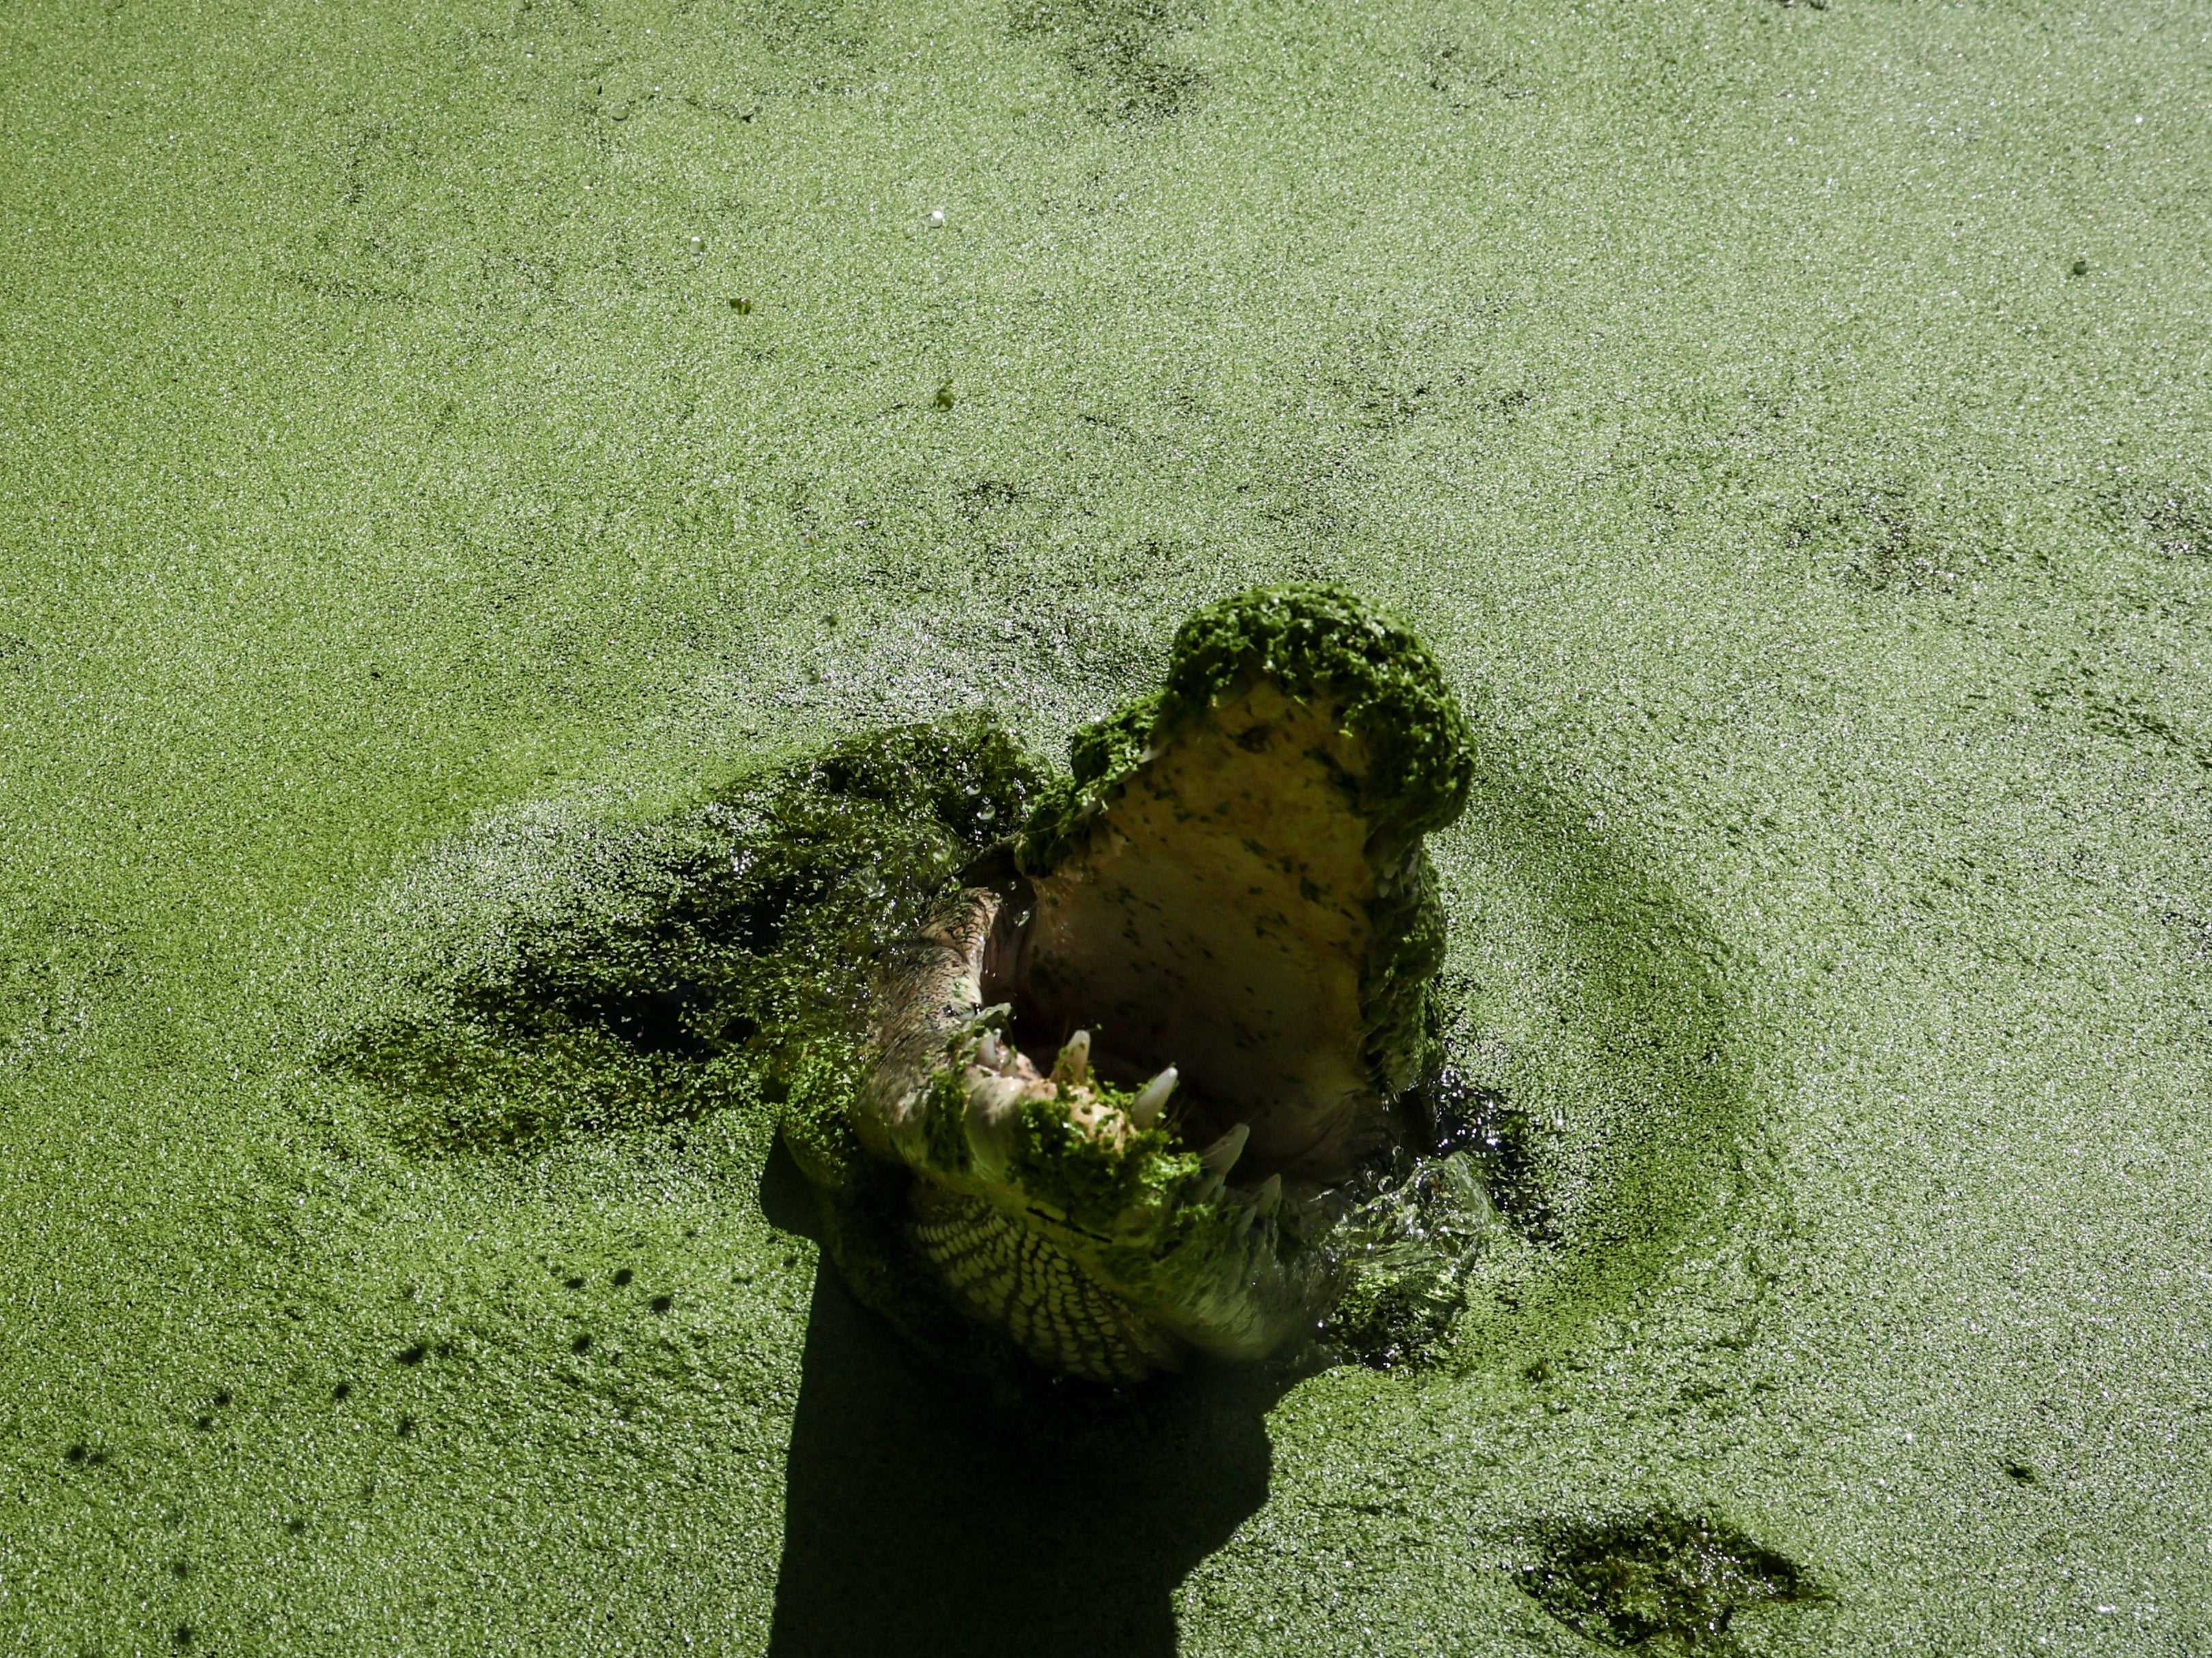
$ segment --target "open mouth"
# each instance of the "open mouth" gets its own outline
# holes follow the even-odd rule
[[[1440,956],[1443,922],[1419,837],[1457,813],[1468,771],[1459,716],[1425,651],[1330,589],[1249,595],[1200,615],[1180,633],[1167,689],[1077,738],[1074,778],[1042,806],[1010,857],[976,867],[922,932],[886,953],[878,977],[872,1061],[854,1124],[869,1148],[915,1169],[912,1241],[965,1311],[1008,1328],[1030,1356],[1061,1370],[1121,1382],[1170,1363],[1187,1347],[1253,1357],[1310,1323],[1340,1285],[1340,1268],[1322,1243],[1347,1175],[1410,1132],[1401,1098],[1427,1057],[1423,995]]]
[[[1199,613],[1177,633],[1164,686],[1073,739],[1071,774],[1056,780],[989,720],[872,732],[737,776],[663,817],[611,826],[588,814],[518,815],[427,861],[350,935],[327,976],[346,993],[316,1061],[315,1110],[416,1156],[550,1157],[608,1135],[662,1134],[672,1151],[764,1119],[820,1199],[823,1245],[849,1290],[942,1364],[995,1376],[1022,1354],[1049,1371],[1128,1382],[1199,1351],[1256,1357],[1316,1328],[1335,1351],[1376,1363],[1414,1358],[1530,1293],[1588,1298],[1672,1258],[1688,1218],[1727,1193],[1747,1094],[1722,944],[1542,784],[1495,738],[1480,764],[1438,671],[1418,642],[1330,588],[1253,592]],[[1439,983],[1444,922],[1422,841],[1480,792],[1456,842],[1461,881],[1481,907],[1468,974]],[[1466,1296],[1476,1260],[1493,1295]],[[1558,1253],[1539,1273],[1520,1245]]]

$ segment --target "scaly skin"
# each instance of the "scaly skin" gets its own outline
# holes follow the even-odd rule
[[[1423,994],[1439,958],[1443,925],[1420,839],[1463,805],[1469,774],[1465,726],[1427,652],[1334,588],[1251,592],[1198,614],[1179,632],[1165,689],[1076,738],[1074,774],[1033,815],[1013,865],[971,875],[918,933],[884,953],[852,1125],[865,1151],[913,1173],[906,1240],[947,1300],[1052,1370],[1110,1382],[1134,1382],[1196,1350],[1254,1358],[1311,1325],[1344,1283],[1327,1240],[1342,1183],[1361,1160],[1407,1137],[1398,1096],[1428,1063]]]

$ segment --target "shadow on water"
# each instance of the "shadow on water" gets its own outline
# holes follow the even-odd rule
[[[1173,1588],[1266,1500],[1271,1468],[1264,1413],[1295,1377],[1274,1368],[1218,1366],[1199,1370],[1127,1402],[1101,1397],[1019,1406],[994,1400],[988,1386],[930,1370],[879,1318],[854,1304],[825,1260],[817,1274],[787,1468],[785,1535],[769,1649],[772,1658],[1054,1653],[1056,1658],[1143,1658],[1176,1651]],[[779,1143],[762,1180],[762,1206],[774,1224],[811,1236],[817,1231],[812,1194]]]

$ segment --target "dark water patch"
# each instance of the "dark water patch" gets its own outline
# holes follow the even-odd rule
[[[1425,380],[1395,385],[1385,382],[1362,382],[1335,375],[1323,382],[1351,406],[1352,424],[1362,429],[1380,434],[1394,434],[1441,407],[1433,386]]]
[[[1419,78],[1431,92],[1443,95],[1454,112],[1463,112],[1479,100],[1517,100],[1536,96],[1537,88],[1528,73],[1515,59],[1488,55],[1458,39],[1437,39],[1431,41],[1419,64]]]
[[[319,299],[334,299],[353,304],[407,307],[422,305],[422,298],[392,283],[382,283],[357,277],[305,271],[279,272],[276,280],[298,288]]]
[[[804,762],[732,785],[658,823],[622,830],[583,823],[542,847],[546,878],[525,896],[503,884],[502,847],[459,848],[428,897],[428,925],[478,932],[416,975],[406,1014],[371,1018],[329,1045],[325,1069],[367,1085],[384,1103],[384,1132],[418,1152],[530,1151],[580,1136],[671,1127],[731,1108],[785,1105],[801,1075],[812,1076],[857,1040],[876,950],[901,934],[966,863],[1021,822],[1042,777],[1000,732],[978,724],[956,729],[915,726],[853,740]]]
[[[1745,1650],[1748,1625],[1775,1611],[1828,1602],[1835,1597],[1798,1564],[1716,1518],[1655,1511],[1541,1528],[1533,1540],[1532,1557],[1517,1569],[1518,1585],[1547,1612],[1586,1639],[1620,1650],[1701,1652],[1720,1658]]]
[[[1204,21],[1195,7],[1170,0],[1017,0],[1009,11],[1009,27],[1015,38],[1050,41],[1079,84],[1091,94],[1092,112],[1100,118],[1123,124],[1148,124],[1181,114],[1193,106],[1206,84],[1204,70],[1169,55],[1169,39]]]
[[[112,999],[132,975],[133,958],[121,929],[87,912],[58,902],[24,908],[0,926],[0,1072],[76,1052],[82,1047],[99,1008]]]
[[[1543,1133],[1530,1113],[1517,1104],[1504,1087],[1477,1083],[1468,1074],[1449,1036],[1446,1038],[1443,1064],[1423,1091],[1438,1155],[1464,1154],[1473,1161],[1498,1214],[1535,1244],[1555,1245],[1561,1240],[1559,1219],[1553,1211],[1539,1156]],[[1438,1001],[1445,1008],[1465,1010],[1474,998],[1474,987],[1461,975],[1448,975],[1439,990]]]
[[[2200,769],[2212,770],[2212,738],[2173,719],[2161,705],[2155,671],[2078,648],[2027,690],[2031,701],[2044,714],[2127,744],[2184,761]]]
[[[2203,964],[2212,961],[2212,914],[2181,910],[2166,910],[2160,917],[2178,938],[2186,960],[2193,964]]]
[[[975,522],[1032,499],[1030,490],[1000,479],[984,477],[962,488],[955,492],[956,513],[969,522]]]
[[[1807,497],[1784,526],[1784,540],[1833,580],[1869,592],[1950,591],[1960,580],[1959,572],[1947,568],[1944,546],[1930,526],[1912,485],[1893,478],[1845,483]]]
[[[2212,559],[2212,483],[2173,480],[2104,491],[2094,499],[2100,513],[2116,528],[2153,552],[2173,559]]]

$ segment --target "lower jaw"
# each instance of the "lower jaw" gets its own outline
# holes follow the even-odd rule
[[[949,1299],[965,1317],[1003,1330],[1030,1358],[1050,1371],[1110,1386],[1134,1384],[1158,1372],[1180,1369],[1188,1345],[1092,1276],[1082,1264],[1042,1233],[983,1200],[916,1182],[907,1236],[916,1251],[933,1269]]]
[[[948,1005],[1008,1006],[1013,1017],[953,1052],[970,1122],[1006,1122],[1002,1090],[1014,1083],[1048,1107],[1056,1084],[1060,1127],[1127,1150],[1132,1133],[1147,1137],[1189,1172],[1146,1177],[1139,1200],[1092,1211],[1052,1195],[1061,1177],[1056,1152],[1024,1163],[998,1129],[979,1130],[972,1172],[955,1144],[919,1159],[902,1205],[902,1243],[942,1297],[969,1323],[998,1332],[1045,1370],[1111,1385],[1135,1383],[1201,1351],[1234,1358],[1257,1358],[1312,1325],[1328,1299],[1334,1272],[1325,1255],[1335,1181],[1299,1176],[1287,1193],[1277,1159],[1246,1147],[1255,1131],[1279,1130],[1266,1112],[1235,1111],[1174,1085],[1176,1076],[1127,1052],[1091,1052],[1089,1040],[1040,1017],[1024,990],[1021,944],[1028,908],[1018,883],[970,887],[974,902],[936,967]],[[915,1006],[934,1017],[935,996],[926,993]]]

